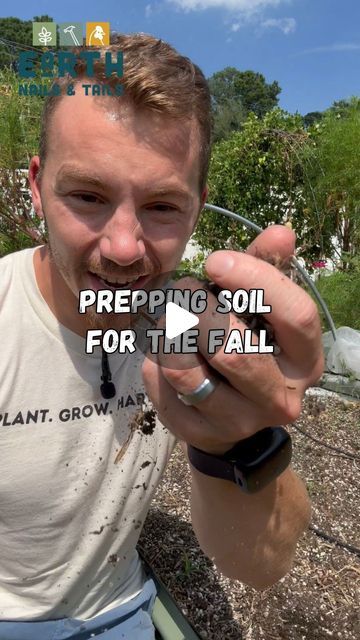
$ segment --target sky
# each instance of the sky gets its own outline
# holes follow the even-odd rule
[[[48,14],[57,22],[75,21],[79,22],[94,21],[110,22],[111,29],[124,33],[142,32],[149,33],[165,40],[200,66],[206,77],[229,66],[242,70],[251,70],[262,73],[268,82],[278,81],[282,89],[279,104],[284,110],[303,114],[328,108],[334,101],[360,94],[360,0],[124,0],[80,1],[68,0],[40,1],[31,3],[27,0],[1,0],[0,17],[13,16],[30,21],[34,15]]]

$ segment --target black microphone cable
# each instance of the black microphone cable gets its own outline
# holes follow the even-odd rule
[[[105,399],[109,399],[113,398],[116,394],[116,389],[114,383],[111,381],[112,377],[108,359],[108,356],[103,347],[102,348],[102,370],[100,390],[103,398]]]

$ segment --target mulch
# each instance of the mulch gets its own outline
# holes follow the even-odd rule
[[[302,414],[296,423],[287,427],[293,438],[293,467],[305,482],[312,501],[312,519],[310,527],[303,535],[298,544],[294,565],[290,573],[273,586],[261,592],[221,575],[211,561],[204,556],[192,531],[190,512],[190,476],[187,463],[180,447],[176,447],[153,502],[141,536],[139,546],[148,562],[163,582],[201,639],[206,640],[337,640],[357,640],[360,636],[360,559],[356,552],[360,547],[359,531],[360,513],[359,489],[360,447],[360,403],[348,403],[338,399],[307,396],[304,401]],[[338,545],[336,541],[349,545],[349,550]]]

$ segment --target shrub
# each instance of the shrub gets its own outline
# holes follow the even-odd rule
[[[360,304],[359,291],[360,271],[355,270],[348,272],[337,272],[329,276],[321,277],[317,280],[316,285],[321,295],[324,299],[329,309],[330,313],[337,328],[341,326],[348,326],[360,331]],[[323,327],[326,331],[329,329],[325,320],[323,320]]]

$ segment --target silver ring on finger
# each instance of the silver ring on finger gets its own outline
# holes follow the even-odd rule
[[[215,378],[205,378],[204,380],[196,389],[189,393],[185,394],[178,392],[177,396],[185,405],[190,406],[194,406],[204,400],[211,395],[216,388],[218,384]]]

